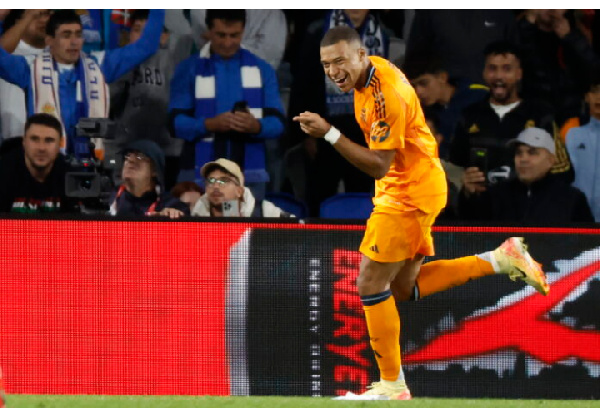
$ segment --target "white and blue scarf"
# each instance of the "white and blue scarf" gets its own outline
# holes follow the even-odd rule
[[[210,56],[210,41],[200,51],[196,65],[195,90],[195,114],[196,118],[202,117],[211,118],[216,116],[217,96],[214,60]],[[251,114],[259,120],[264,117],[263,83],[257,57],[242,47],[240,51],[240,64],[243,100],[247,102]],[[200,169],[203,164],[214,159],[213,139],[204,139],[195,145],[195,161],[196,177],[200,179]],[[245,143],[241,154],[242,158],[231,158],[247,170],[251,169],[264,168],[264,164],[253,164],[253,143]]]
[[[389,40],[382,30],[378,19],[373,15],[369,13],[359,32],[360,37],[368,55],[375,55],[387,58],[389,49]],[[336,84],[325,75],[325,79],[326,103],[329,116],[344,115],[354,115],[354,109],[353,90],[347,93],[343,93]],[[323,35],[330,29],[339,26],[347,26],[356,29],[348,17],[343,10],[332,10],[328,15],[325,21],[324,31]]]
[[[100,68],[93,59],[82,53],[79,61],[74,65],[77,76],[76,91],[77,110],[80,118],[107,118],[109,114],[109,97],[108,88]],[[59,72],[55,62],[50,53],[46,51],[34,60],[31,72],[33,105],[34,113],[45,113],[55,116],[62,124],[59,91]],[[67,139],[63,125],[63,133],[65,137],[62,141],[61,150],[65,153],[67,149]],[[102,139],[94,139],[97,149],[102,149]]]

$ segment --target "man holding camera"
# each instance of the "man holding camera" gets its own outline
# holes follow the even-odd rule
[[[66,165],[64,157],[60,152],[60,146],[62,138],[62,125],[55,117],[48,114],[34,114],[26,120],[22,147],[18,146],[3,155],[0,162],[0,212],[38,213],[45,212],[68,212],[74,209],[74,204],[67,200],[65,193],[65,181]]]
[[[239,164],[243,169],[248,188],[253,190],[258,199],[263,199],[269,177],[266,168],[265,139],[280,138],[284,128],[284,119],[275,72],[268,63],[240,46],[245,24],[245,10],[207,10],[206,19],[209,41],[199,53],[178,65],[171,84],[170,121],[174,130],[171,134],[185,140],[180,165],[179,181],[189,180],[203,183],[200,171],[204,164],[218,158],[227,158]]]
[[[507,141],[516,137],[523,130],[530,127],[542,128],[553,136],[556,146],[556,161],[552,169],[552,173],[561,174],[567,180],[572,177],[570,162],[563,143],[557,131],[551,106],[542,101],[522,98],[518,93],[523,74],[519,52],[513,44],[506,42],[497,42],[489,45],[485,51],[485,62],[483,76],[486,85],[489,89],[489,98],[476,102],[463,110],[450,145],[449,162],[462,167],[477,167],[489,177],[491,173],[500,179],[509,177],[512,167],[512,153],[506,146]],[[487,170],[481,167],[482,162],[486,164]]]
[[[522,222],[540,225],[580,222],[595,222],[585,196],[582,192],[551,172],[556,160],[555,154],[556,149],[553,137],[544,129],[532,127],[524,130],[518,136],[507,143],[507,148],[514,149],[514,159],[516,174],[515,179],[501,181],[486,188],[484,173],[474,167],[467,168],[463,176],[463,186],[459,196],[459,214],[462,219],[471,220],[489,220],[509,222]]]
[[[141,139],[130,142],[121,152],[123,156],[123,166],[121,174],[122,183],[111,196],[109,214],[115,216],[164,216],[174,219],[189,215],[189,206],[173,196],[165,189],[164,181],[165,167],[165,157],[161,148],[153,140]]]

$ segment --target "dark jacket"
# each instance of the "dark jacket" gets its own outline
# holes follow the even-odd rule
[[[38,213],[43,212],[74,212],[74,202],[65,197],[65,183],[66,163],[63,155],[59,154],[51,171],[46,180],[42,183],[33,178],[25,164],[24,152],[22,146],[18,146],[9,152],[3,155],[0,161],[0,212]]]
[[[506,143],[511,139],[516,138],[520,132],[529,127],[535,127],[542,128],[555,137],[557,164],[552,168],[552,173],[568,173],[567,180],[572,180],[572,172],[569,159],[564,145],[556,129],[552,107],[543,101],[527,99],[523,99],[519,105],[509,112],[501,119],[490,105],[489,98],[468,106],[464,111],[457,125],[453,139],[450,145],[449,161],[461,167],[470,167],[470,154],[471,148],[487,148],[487,155],[488,169],[491,170],[503,166],[514,167],[514,158],[512,150],[506,147]]]
[[[467,198],[463,188],[459,197],[459,215],[461,219],[466,220],[517,222],[541,225],[566,224],[577,222],[594,222],[594,218],[584,195],[580,190],[565,183],[563,179],[557,176],[550,174],[543,179],[528,186],[516,179],[500,182],[488,188],[488,190],[478,195],[474,194]]]
[[[140,197],[136,197],[125,190],[116,201],[116,216],[144,216],[154,202],[158,200],[154,209],[155,212],[159,212],[166,208],[174,208],[182,211],[186,216],[190,216],[190,211],[189,206],[167,192],[161,194],[159,199],[155,192],[147,192]],[[116,193],[114,193],[110,200],[111,205],[116,198]]]
[[[514,41],[516,33],[515,17],[511,10],[496,10],[487,9],[483,10],[417,10],[411,28],[406,50],[406,62],[418,55],[429,55],[434,54],[439,56],[451,77],[465,77],[473,81],[482,83],[482,75],[484,64],[484,48],[492,42],[502,40]]]
[[[446,106],[437,103],[423,109],[427,118],[437,119],[438,131],[443,135],[443,139],[439,147],[439,152],[440,158],[447,159],[449,154],[449,147],[458,122],[464,109],[469,106],[488,97],[488,92],[484,88],[464,79],[459,79],[455,81],[455,92]]]
[[[522,65],[524,70],[523,93],[524,97],[534,96],[552,104],[555,110],[558,124],[562,124],[567,118],[579,116],[582,112],[582,100],[589,87],[588,82],[591,74],[596,70],[600,70],[600,57],[594,53],[592,46],[587,39],[575,26],[574,22],[570,20],[571,30],[562,40],[553,32],[545,32],[539,29],[525,19],[521,19],[518,23],[519,42],[522,49]]]

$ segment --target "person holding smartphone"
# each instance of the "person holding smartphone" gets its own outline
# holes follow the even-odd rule
[[[206,192],[196,203],[192,211],[192,216],[213,217],[293,217],[295,216],[282,210],[269,201],[256,199],[250,190],[244,186],[244,175],[237,163],[224,158],[220,158],[215,161],[207,163],[201,168],[201,174],[204,178]]]

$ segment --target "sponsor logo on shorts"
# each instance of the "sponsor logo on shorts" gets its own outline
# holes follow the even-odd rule
[[[375,253],[379,253],[379,249],[378,249],[377,245],[374,245],[370,247],[369,250]]]

